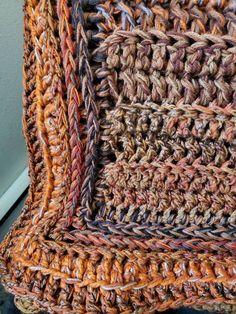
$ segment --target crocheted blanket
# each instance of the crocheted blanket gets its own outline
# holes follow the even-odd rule
[[[1,245],[0,269],[1,279],[6,288],[20,299],[26,299],[37,308],[52,313],[153,313],[183,306],[229,311],[234,311],[236,302],[236,69],[236,4],[231,0],[25,0],[24,13],[24,66],[23,127],[29,155],[29,172],[31,180],[28,198],[21,215]]]

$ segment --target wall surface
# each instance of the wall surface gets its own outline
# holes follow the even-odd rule
[[[0,0],[0,197],[11,185],[24,169],[26,166],[26,149],[21,130],[22,100],[22,77],[23,33],[23,15],[22,10],[23,0]]]

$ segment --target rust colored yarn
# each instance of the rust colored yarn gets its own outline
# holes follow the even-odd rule
[[[29,155],[30,190],[23,212],[0,246],[0,277],[7,290],[15,294],[21,307],[27,304],[27,313],[30,306],[53,313],[146,313],[153,313],[183,306],[232,313],[236,311],[236,126],[236,6],[234,1],[220,0],[44,0],[26,0],[24,8],[24,66],[23,127]]]

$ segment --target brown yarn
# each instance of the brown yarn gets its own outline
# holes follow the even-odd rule
[[[219,313],[224,314],[222,313],[230,314],[234,314],[236,313],[236,309],[235,306],[223,304],[221,305],[216,305],[218,306],[212,305],[207,305],[195,307],[193,307],[197,310],[203,310],[216,313]]]
[[[0,276],[5,287],[17,297],[21,305],[29,301],[39,309],[54,313],[152,313],[182,306],[229,312],[235,311],[236,213],[236,172],[235,120],[236,92],[236,18],[234,1],[188,0],[123,0],[25,0],[23,126],[28,150],[31,182],[29,195],[22,214],[0,246]]]

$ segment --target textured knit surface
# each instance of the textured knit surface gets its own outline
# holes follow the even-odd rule
[[[236,5],[234,1],[220,0],[131,0],[26,0],[24,10],[24,66],[23,127],[29,153],[30,191],[22,214],[1,245],[0,272],[3,283],[8,290],[18,296],[18,304],[27,303],[52,313],[124,313],[153,313],[183,306],[212,309],[221,312],[235,312],[236,298],[236,37]]]

